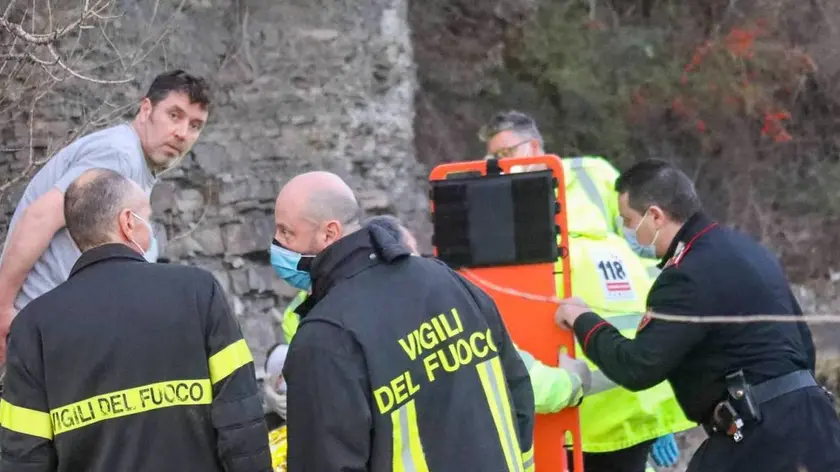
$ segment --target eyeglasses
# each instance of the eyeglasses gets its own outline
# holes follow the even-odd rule
[[[533,140],[528,139],[517,143],[517,144],[499,149],[492,153],[486,155],[484,159],[487,160],[491,158],[500,159],[512,157],[514,155],[517,148],[524,144],[530,143]]]

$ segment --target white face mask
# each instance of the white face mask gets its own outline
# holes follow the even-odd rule
[[[655,244],[659,234],[659,230],[656,231],[652,240],[648,245],[642,245],[637,238],[637,232],[647,217],[649,213],[647,210],[635,228],[623,227],[625,240],[627,241],[634,253],[644,258],[656,258],[656,248]],[[620,223],[620,216],[618,220]]]
[[[132,215],[142,222],[147,228],[149,232],[150,244],[149,249],[144,251],[142,247],[133,239],[129,240],[135,244],[148,262],[156,262],[159,254],[157,240],[154,235],[153,227],[144,219],[132,211]]]

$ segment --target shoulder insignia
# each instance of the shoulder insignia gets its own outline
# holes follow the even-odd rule
[[[675,249],[673,256],[669,259],[668,259],[663,267],[663,269],[673,266],[678,264],[684,255],[684,252],[686,248],[685,242],[680,241]]]
[[[637,328],[637,333],[641,331],[644,327],[648,325],[651,320],[654,319],[650,316],[649,312],[646,312],[645,314],[640,320],[639,324]]]
[[[678,266],[682,259],[687,253],[689,248],[690,248],[690,244],[686,245],[682,242],[680,242],[677,247],[674,257],[674,264]]]

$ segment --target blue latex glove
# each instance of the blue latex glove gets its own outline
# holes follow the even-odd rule
[[[662,467],[670,467],[676,464],[679,458],[679,449],[673,434],[668,434],[659,438],[653,443],[650,454],[657,466]]]

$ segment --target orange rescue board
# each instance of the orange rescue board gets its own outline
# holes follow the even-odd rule
[[[497,305],[514,342],[521,348],[529,352],[546,365],[557,366],[559,349],[565,347],[569,356],[573,356],[575,351],[573,334],[556,326],[554,319],[557,304],[546,301],[537,301],[496,290],[478,281],[472,274],[496,286],[548,298],[557,296],[555,263],[536,263],[534,264],[473,268],[460,272],[492,297]],[[537,415],[534,434],[536,471],[568,471],[564,446],[566,432],[571,432],[574,442],[574,470],[583,471],[583,465],[578,408],[568,408],[556,414]],[[503,173],[509,173],[512,166],[543,164],[551,170],[558,183],[557,200],[560,204],[560,211],[555,216],[555,223],[559,226],[562,254],[568,254],[568,237],[564,177],[562,162],[555,154],[535,157],[501,159],[497,161]],[[430,175],[430,181],[445,180],[449,174],[465,172],[479,172],[485,176],[487,163],[483,160],[443,164],[434,168]],[[571,271],[569,257],[561,257],[562,269],[563,293],[571,296]]]

